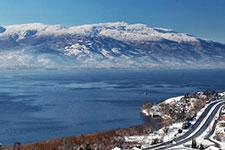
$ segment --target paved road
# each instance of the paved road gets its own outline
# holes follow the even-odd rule
[[[210,139],[210,138],[213,134],[215,132],[216,126],[218,123],[220,117],[218,118],[217,119],[214,123],[211,131],[206,135],[205,139],[209,140],[210,141],[215,144],[216,147],[220,147],[220,144]],[[219,116],[221,116],[222,112],[222,108],[219,113]]]
[[[172,141],[170,141],[160,144],[146,148],[143,150],[156,149],[166,149],[183,144],[201,135],[208,127],[211,121],[219,110],[225,103],[225,100],[223,99],[220,100],[215,102],[213,102],[207,107],[199,118],[196,122],[191,128],[190,130],[189,130],[183,135],[177,138]],[[198,128],[207,116],[212,107],[216,106],[214,105],[217,105],[211,113],[202,127],[199,130]],[[173,144],[173,142],[174,141],[177,143]],[[197,130],[199,131],[196,131]]]

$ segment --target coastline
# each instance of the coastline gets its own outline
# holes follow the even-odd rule
[[[83,147],[89,146],[91,149],[106,150],[111,149],[115,147],[131,148],[135,146],[138,147],[141,145],[136,142],[126,142],[124,137],[126,136],[141,135],[145,135],[149,134],[152,130],[152,129],[149,125],[143,124],[144,125],[131,126],[133,127],[115,129],[107,131],[100,132],[92,134],[88,134],[75,136],[65,137],[53,139],[48,140],[40,142],[27,144],[15,143],[14,146],[7,147],[3,147],[2,150],[13,150],[17,148],[25,150],[55,150],[66,150],[70,149],[73,150],[79,149]]]
[[[143,124],[125,128],[111,129],[113,130],[99,132],[92,134],[77,135],[73,136],[59,138],[47,140],[41,142],[33,143],[22,144],[17,142],[14,146],[8,147],[4,147],[0,150],[15,150],[19,149],[28,150],[77,150],[92,149],[105,150],[112,149],[116,147],[119,147],[123,149],[130,149],[134,147],[141,148],[144,141],[137,140],[133,139],[128,141],[126,137],[150,136],[155,137],[153,132],[157,130],[156,129],[153,122],[154,116],[160,118],[161,127],[167,128],[174,127],[174,124],[179,123],[179,127],[172,130],[182,129],[185,122],[193,120],[192,122],[199,116],[198,112],[203,112],[200,110],[204,109],[207,104],[221,97],[224,97],[224,93],[219,93],[212,90],[207,90],[209,91],[190,93],[183,96],[175,97],[164,100],[155,105],[150,103],[146,103],[142,105],[141,112],[143,115],[145,121]],[[181,114],[179,109],[184,107],[186,108],[186,113],[184,112],[182,117],[178,116]],[[173,131],[171,135],[167,133],[169,137],[173,137],[175,132]],[[169,119],[169,122],[167,117],[172,117],[176,120]],[[150,140],[154,140],[153,138],[147,138]],[[147,143],[152,143],[152,141],[148,141]],[[191,106],[186,104],[191,103]],[[176,111],[179,110],[177,115]],[[172,110],[174,111],[167,111]],[[170,139],[172,138],[165,138]]]

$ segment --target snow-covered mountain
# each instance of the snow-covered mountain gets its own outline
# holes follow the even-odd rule
[[[179,33],[163,28],[152,28],[142,24],[130,24],[123,22],[119,22],[115,23],[106,23],[71,27],[67,28],[60,25],[48,25],[37,23],[5,26],[0,28],[0,68],[71,68],[69,67],[78,68],[91,67],[98,68],[184,68],[203,68],[212,67],[221,68],[225,67],[225,45],[216,42],[205,40],[183,33]]]

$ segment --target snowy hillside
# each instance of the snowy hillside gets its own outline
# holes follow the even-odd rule
[[[199,68],[216,67],[221,68],[225,66],[225,45],[210,41],[200,39],[184,33],[178,33],[171,30],[160,28],[152,28],[142,24],[129,24],[122,22],[115,23],[110,23],[87,25],[71,27],[67,28],[60,25],[47,25],[38,23],[6,26],[2,27],[0,25],[0,68],[72,68],[82,68],[86,67],[103,68],[182,68]]]

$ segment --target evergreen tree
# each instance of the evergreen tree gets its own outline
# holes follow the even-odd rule
[[[192,142],[191,148],[197,148],[197,144],[195,139],[193,139]]]
[[[199,149],[202,150],[204,150],[205,149],[203,145],[201,143]]]

